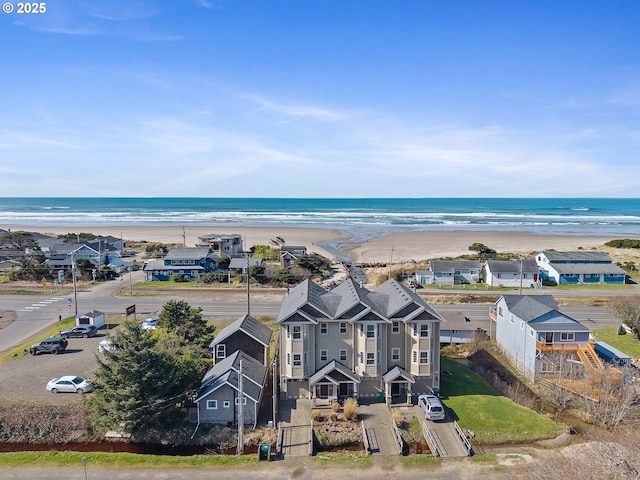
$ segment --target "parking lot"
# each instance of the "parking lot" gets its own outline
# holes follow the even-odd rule
[[[15,400],[45,400],[49,402],[59,402],[80,401],[81,396],[74,394],[53,394],[46,390],[46,385],[49,380],[65,375],[75,375],[92,379],[97,368],[96,356],[102,356],[98,352],[98,343],[108,335],[109,331],[101,328],[96,336],[89,338],[68,338],[68,346],[64,353],[52,354],[29,355],[28,351],[22,356],[6,363],[0,364],[0,398]]]

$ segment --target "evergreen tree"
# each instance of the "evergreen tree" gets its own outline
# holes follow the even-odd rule
[[[211,325],[201,316],[202,308],[192,308],[186,301],[180,300],[172,300],[164,304],[162,311],[159,316],[158,326],[176,334],[183,339],[185,344],[193,344],[203,348],[207,348],[214,336],[215,326]]]

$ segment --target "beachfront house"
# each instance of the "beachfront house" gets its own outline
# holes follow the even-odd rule
[[[498,260],[487,260],[482,269],[484,282],[489,286],[535,288],[540,286],[539,281],[539,268],[535,259],[526,259]]]
[[[282,398],[315,398],[338,399],[348,397],[384,397],[388,403],[406,401],[409,393],[418,394],[440,390],[440,323],[445,320],[418,295],[392,278],[372,291],[361,287],[351,278],[328,291],[307,279],[284,295],[277,320],[279,326],[280,390]]]
[[[206,273],[215,270],[218,257],[207,247],[183,247],[183,248],[172,248],[162,260],[151,260],[145,263],[143,269],[145,273],[147,281],[168,280],[175,274],[179,275],[190,280],[195,280],[199,274]]]
[[[218,363],[225,358],[239,350],[250,356],[266,366],[269,361],[269,347],[273,332],[271,329],[249,315],[244,315],[220,331],[211,342],[209,346],[211,350],[214,363]]]
[[[432,273],[432,284],[452,286],[452,285],[478,283],[480,275],[481,267],[480,261],[474,260],[433,260],[429,262],[429,269]]]
[[[286,269],[290,268],[295,265],[296,260],[305,257],[307,254],[307,250],[305,246],[284,246],[284,245],[280,247],[280,260],[281,268]]]
[[[106,252],[102,253],[86,244],[82,243],[68,243],[64,242],[52,246],[46,256],[45,265],[50,268],[56,270],[62,270],[71,271],[74,261],[81,259],[85,259],[91,262],[94,266],[98,267],[103,264],[106,257]]]
[[[589,251],[568,251],[564,252],[548,250],[536,255],[536,261],[540,271],[540,277],[542,281],[547,281],[558,285],[567,284],[625,284],[626,271],[614,264],[610,256],[605,252]]]
[[[495,322],[495,339],[502,351],[516,369],[532,382],[545,377],[556,377],[578,369],[578,376],[596,369],[602,369],[602,364],[595,352],[589,329],[573,318],[560,312],[554,298],[549,295],[506,295],[501,297],[490,311],[490,316]]]
[[[207,423],[229,425],[237,425],[240,419],[240,411],[242,410],[243,424],[255,426],[257,422],[259,409],[267,377],[267,369],[263,364],[252,357],[239,350],[212,366],[203,377],[195,402],[197,406],[197,423]],[[242,401],[242,409],[240,410],[240,401]]]
[[[220,257],[236,257],[243,254],[243,242],[242,235],[238,234],[207,234],[209,235],[199,236],[196,247],[208,247],[216,255]]]

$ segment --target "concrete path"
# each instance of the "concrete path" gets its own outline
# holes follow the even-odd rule
[[[369,438],[371,453],[385,455],[399,455],[400,449],[394,437],[392,426],[392,422],[389,409],[385,403],[372,403],[358,406],[358,418],[364,421],[365,429]]]
[[[281,425],[283,429],[281,452],[285,457],[290,456],[306,456],[310,455],[311,426],[311,401],[307,399],[282,400],[279,405],[280,411]]]
[[[433,421],[425,420],[424,414],[420,408],[416,406],[416,416],[421,422],[425,421],[427,427],[436,441],[441,457],[464,457],[468,456],[468,452],[456,432],[455,425],[448,412],[444,421]]]

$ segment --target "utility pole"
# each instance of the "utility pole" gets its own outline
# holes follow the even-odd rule
[[[523,277],[523,258],[521,255],[520,260],[520,278],[519,295],[522,295]]]
[[[243,445],[244,441],[243,437],[244,429],[244,415],[243,402],[244,398],[243,387],[243,360],[241,356],[239,365],[238,382],[239,391],[238,408],[238,436],[237,451],[237,455],[243,455]]]
[[[247,270],[247,315],[250,315],[250,274],[249,276],[250,268],[249,253],[247,250],[246,254],[247,264],[246,268]]]
[[[75,256],[75,252],[72,252],[72,275],[74,294],[75,316],[77,319],[78,315],[77,290],[77,281],[76,276],[77,272],[76,269]]]
[[[277,428],[276,425],[277,400],[277,389],[276,366],[276,360],[274,359],[272,366],[272,386],[273,394],[272,392],[273,414],[273,429]]]
[[[388,279],[391,279],[391,271],[393,259],[393,245],[391,248],[391,252],[389,266]]]
[[[183,247],[186,247],[186,236],[185,229],[183,226]]]

